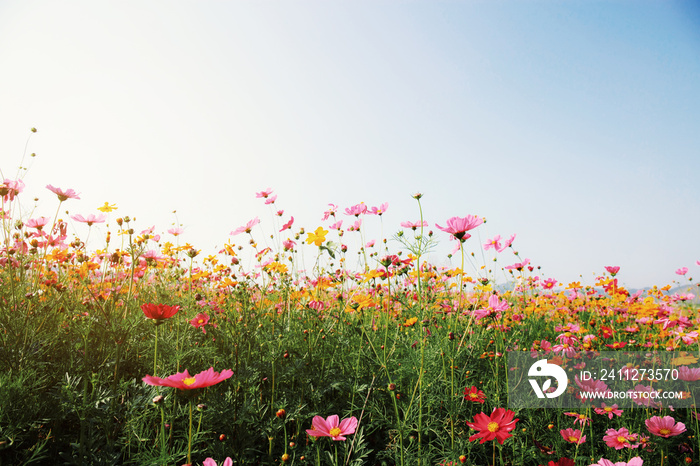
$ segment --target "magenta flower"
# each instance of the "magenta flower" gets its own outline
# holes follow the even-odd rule
[[[294,217],[292,216],[290,220],[286,223],[284,224],[280,230],[280,232],[284,231],[291,228],[294,222]]]
[[[677,270],[676,271],[675,273],[682,276],[683,275],[684,275],[688,272],[688,268],[686,267],[682,267]]]
[[[594,408],[594,411],[598,414],[603,415],[607,415],[611,420],[613,417],[613,415],[621,416],[624,411],[620,410],[617,404],[613,404],[612,406],[607,406],[605,403],[601,403],[601,408]]]
[[[232,231],[231,231],[230,235],[234,236],[244,232],[246,233],[250,233],[255,225],[259,224],[260,222],[259,218],[255,217],[254,219],[250,221],[245,225],[238,228]]]
[[[209,457],[209,458],[205,459],[203,463],[203,466],[217,466],[217,465],[216,461]],[[232,458],[228,457],[223,461],[223,466],[231,466],[233,465]]]
[[[637,442],[638,438],[637,434],[631,434],[628,429],[623,427],[618,430],[612,429],[607,429],[606,434],[603,439],[608,447],[615,448],[616,450],[620,450],[624,448],[638,448],[640,444],[636,443],[634,444],[631,442]]]
[[[223,370],[221,373],[215,372],[211,366],[208,370],[199,373],[191,377],[187,370],[170,376],[164,379],[150,375],[146,375],[142,380],[147,384],[155,386],[165,386],[185,390],[208,387],[216,384],[231,377],[233,373],[231,369]]]
[[[596,463],[589,466],[643,466],[643,460],[639,457],[635,457],[631,458],[629,462],[617,462],[613,463],[612,461],[602,458]]]
[[[208,324],[210,318],[207,314],[203,313],[200,313],[191,320],[190,321],[191,325],[195,327],[196,328],[201,328],[204,334],[205,332],[206,335],[206,331],[204,327]]]
[[[447,220],[447,227],[442,227],[436,224],[437,228],[450,234],[461,242],[465,241],[472,236],[466,232],[482,224],[484,219],[471,215],[463,218],[457,217],[453,217]]]
[[[315,416],[312,421],[312,429],[307,429],[306,431],[309,436],[318,437],[328,436],[335,440],[346,440],[345,435],[354,434],[358,424],[357,420],[354,416],[349,418],[343,419],[339,424],[339,416],[335,415],[331,415],[325,420],[320,416]]]
[[[646,420],[645,423],[649,432],[657,436],[666,438],[678,435],[686,431],[686,428],[684,424],[680,422],[676,423],[673,417],[669,416],[659,417],[660,416],[655,416]]]
[[[606,266],[605,268],[607,272],[611,274],[613,277],[619,272],[620,268],[619,266]]]
[[[267,198],[266,197],[265,203],[266,205],[273,204],[274,204],[277,198],[277,195],[273,195],[275,196],[271,196]]]
[[[287,239],[282,243],[286,251],[287,250],[292,250],[296,244],[293,240]]]
[[[106,219],[105,214],[99,214],[97,217],[93,214],[89,214],[87,218],[84,218],[81,214],[77,214],[70,217],[74,220],[83,223],[87,223],[88,227],[95,223],[104,223]]]
[[[70,198],[73,199],[81,199],[78,195],[73,189],[69,189],[64,191],[59,188],[54,187],[51,185],[47,185],[46,188],[56,194],[61,202],[62,202]]]
[[[560,433],[564,439],[568,442],[573,443],[579,445],[586,442],[586,436],[582,434],[581,430],[568,428],[566,429],[561,429]]]
[[[505,267],[505,269],[510,270],[516,270],[521,271],[530,263],[530,259],[526,258],[520,263],[516,263]]]

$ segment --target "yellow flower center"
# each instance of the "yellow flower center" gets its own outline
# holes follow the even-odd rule
[[[618,436],[617,439],[618,443],[622,443],[623,444],[628,442],[628,440],[627,438],[622,436]]]
[[[666,428],[663,428],[659,431],[661,435],[666,435],[670,434],[671,431],[670,430]]]
[[[469,394],[470,398],[474,399],[478,398],[478,394],[476,393],[471,393]]]
[[[605,412],[612,412],[613,410],[613,408],[608,406],[607,405],[604,409]]]
[[[492,433],[498,431],[499,429],[499,424],[495,422],[490,422],[487,426],[487,430]]]
[[[570,442],[574,443],[578,443],[579,440],[580,439],[574,436],[570,436],[569,439]]]
[[[183,379],[183,383],[188,386],[189,386],[195,383],[195,377],[191,377]]]
[[[341,430],[337,427],[331,428],[329,432],[332,437],[336,437],[340,435],[341,434]]]
[[[202,324],[204,321],[204,319],[199,319],[198,322],[198,324]]]

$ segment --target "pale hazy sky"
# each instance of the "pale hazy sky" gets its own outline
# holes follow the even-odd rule
[[[433,225],[453,216],[480,215],[489,219],[467,243],[470,252],[495,235],[517,234],[515,249],[541,268],[539,274],[566,283],[577,279],[590,284],[606,265],[620,265],[620,282],[631,287],[672,283],[680,266],[697,275],[700,250],[700,10],[696,2],[648,1],[137,1],[22,1],[0,1],[0,167],[7,178],[14,178],[30,127],[38,128],[27,149],[38,154],[23,177],[27,186],[22,203],[28,214],[53,216],[57,201],[44,185],[76,189],[83,199],[63,204],[74,214],[90,214],[107,200],[120,208],[115,215],[136,217],[137,231],[154,225],[160,233],[173,226],[175,210],[186,231],[181,238],[210,254],[228,240],[230,231],[258,215],[264,232],[272,232],[272,215],[254,193],[269,187],[279,196],[276,204],[308,231],[316,229],[329,202],[344,208],[362,201],[371,206],[390,202],[382,223],[385,236],[399,230],[399,222],[419,219],[412,193],[422,191],[425,217],[441,240],[434,262],[445,265],[452,245]],[[379,219],[368,216],[366,240],[381,236]],[[516,262],[510,251],[499,257],[499,267]],[[73,221],[71,230],[84,238],[88,228]],[[346,232],[345,242],[356,247],[358,236]],[[34,195],[41,199],[32,213]]]

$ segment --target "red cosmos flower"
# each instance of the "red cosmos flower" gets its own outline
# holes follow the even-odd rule
[[[555,462],[550,460],[546,466],[575,466],[575,465],[574,461],[568,458],[564,457]]]
[[[170,376],[164,379],[150,375],[146,375],[142,380],[147,384],[155,386],[164,386],[171,387],[183,390],[189,390],[199,388],[209,387],[229,378],[233,375],[233,371],[229,369],[221,371],[221,373],[215,372],[211,366],[208,370],[199,373],[191,377],[187,370]]]
[[[502,408],[495,408],[490,417],[483,413],[479,413],[474,416],[474,423],[467,422],[467,426],[480,432],[470,437],[469,442],[481,437],[480,445],[487,441],[497,439],[501,445],[508,438],[513,436],[509,432],[515,429],[515,424],[520,419],[513,419],[515,412]]]
[[[482,224],[484,219],[471,215],[463,218],[457,217],[453,217],[447,220],[447,227],[442,227],[436,224],[437,228],[450,234],[461,242],[465,241],[472,236],[466,233],[466,232]]]
[[[619,272],[620,268],[619,266],[605,266],[606,271],[612,275],[613,277]]]
[[[601,326],[600,329],[601,334],[603,338],[611,338],[614,332],[614,331],[611,327],[607,326]]]
[[[161,304],[146,303],[141,306],[142,311],[143,311],[147,318],[152,319],[159,321],[170,318],[176,314],[180,310],[180,306],[172,306]]]
[[[474,385],[470,389],[464,388],[464,399],[467,400],[484,404],[486,397],[483,391],[478,389]]]
[[[604,345],[606,346],[613,349],[619,349],[624,347],[628,343],[624,342],[615,342],[612,344],[608,344]]]
[[[54,187],[50,184],[45,187],[57,195],[60,201],[62,202],[70,198],[73,199],[81,199],[78,195],[73,189],[69,189],[65,191],[59,188]]]

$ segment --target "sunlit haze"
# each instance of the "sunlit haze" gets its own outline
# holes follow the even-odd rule
[[[619,281],[629,288],[685,282],[700,270],[700,66],[700,8],[693,2],[381,1],[377,2],[239,1],[5,1],[0,4],[0,168],[5,178],[23,177],[26,187],[21,199],[24,218],[54,215],[59,201],[46,184],[79,191],[81,199],[65,201],[61,209],[88,216],[107,201],[119,208],[109,216],[112,231],[117,216],[132,216],[137,231],[152,227],[168,241],[167,229],[182,223],[181,244],[188,242],[207,255],[216,253],[227,240],[244,245],[249,237],[228,234],[257,216],[262,222],[252,230],[262,244],[293,215],[293,231],[330,225],[320,219],[330,203],[338,205],[345,230],[354,218],[341,213],[353,204],[390,205],[383,217],[365,216],[364,240],[391,238],[404,222],[420,219],[413,193],[421,192],[424,216],[440,243],[430,259],[437,265],[460,266],[459,254],[447,259],[454,243],[434,225],[471,214],[488,219],[464,245],[475,255],[466,271],[475,277],[484,263],[501,283],[510,279],[499,269],[520,260],[509,249],[497,256],[481,247],[490,237],[517,235],[513,248],[539,268],[532,275],[593,284],[606,266],[620,266]],[[101,247],[107,226],[92,226],[91,247]],[[278,197],[272,209],[254,194],[270,187]],[[88,226],[71,220],[68,232],[86,238]],[[355,249],[361,244],[359,233],[346,232],[342,242]],[[684,278],[674,272],[683,266],[691,270]],[[390,239],[390,251],[401,246]]]

